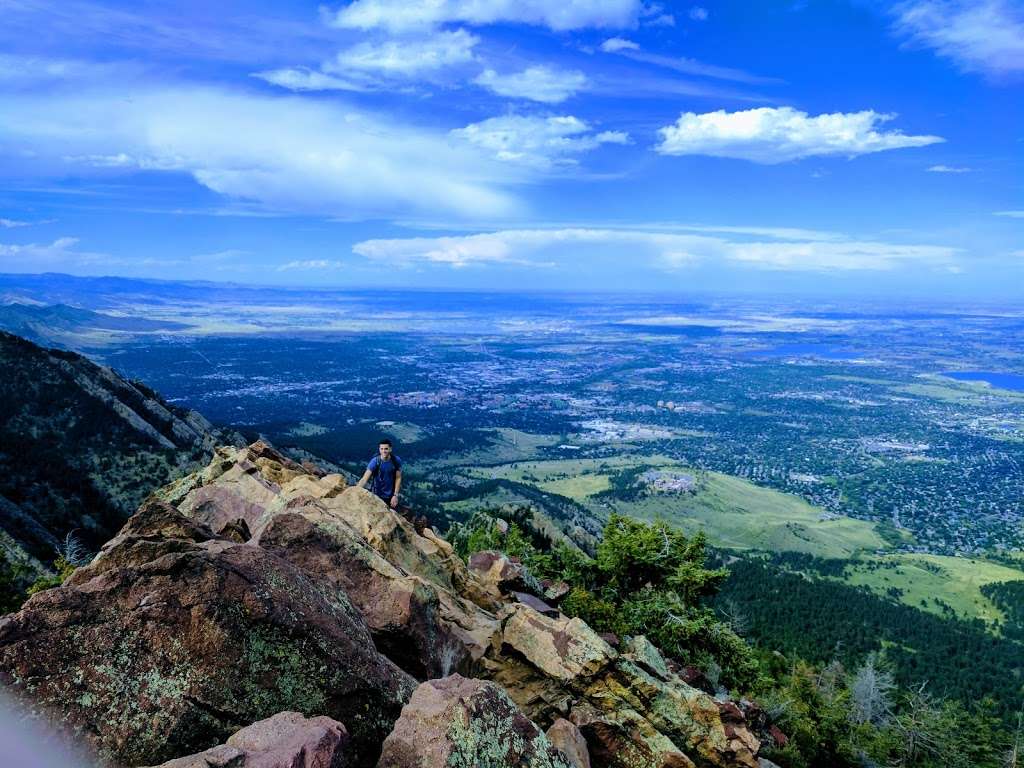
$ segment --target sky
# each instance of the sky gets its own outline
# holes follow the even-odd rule
[[[55,272],[303,286],[511,290],[616,290],[1024,300],[1024,0],[705,0],[677,3],[624,0],[358,0],[338,3],[0,0],[0,272]]]

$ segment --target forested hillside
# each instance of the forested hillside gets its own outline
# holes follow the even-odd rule
[[[110,369],[97,365],[75,353],[43,348],[11,334],[0,332],[0,365],[5,373],[0,379],[0,552],[6,572],[16,571],[14,582],[29,580],[49,566],[66,545],[69,535],[79,542],[82,551],[93,551],[110,538],[153,488],[191,470],[210,457],[214,445],[238,439],[215,429],[200,414],[171,406],[143,384],[124,380]]]

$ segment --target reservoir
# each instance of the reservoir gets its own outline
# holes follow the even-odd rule
[[[1019,374],[981,371],[946,371],[940,375],[960,381],[983,382],[997,388],[1018,391],[1024,391],[1024,375]]]

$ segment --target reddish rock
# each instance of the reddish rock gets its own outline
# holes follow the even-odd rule
[[[443,679],[425,682],[416,689],[383,746],[378,768],[445,768],[449,766],[471,766],[475,768],[573,768],[563,754],[553,746],[543,732],[521,712],[502,689],[494,683],[454,675]]]
[[[777,725],[773,724],[768,728],[772,739],[779,748],[784,748],[789,744],[789,739],[784,732],[779,729]]]
[[[558,749],[567,757],[574,768],[590,768],[591,764],[586,740],[578,727],[571,722],[563,718],[558,718],[547,731],[547,737],[554,747]]]
[[[513,592],[511,596],[516,601],[532,608],[543,615],[553,618],[557,618],[560,614],[559,610],[554,608],[535,596],[527,593],[519,592]]]
[[[289,502],[286,510],[271,516],[255,539],[255,543],[335,586],[340,594],[346,595],[361,612],[373,635],[378,650],[419,680],[447,675],[454,671],[466,670],[471,659],[469,651],[452,633],[442,619],[439,592],[435,586],[400,571],[370,546],[348,525],[340,523],[312,500],[299,498]]]
[[[321,716],[310,718],[295,712],[283,712],[253,724],[233,734],[224,744],[197,754],[165,762],[156,768],[345,768],[349,765],[348,754],[349,735],[342,724],[328,717]]]
[[[327,715],[346,724],[352,736],[353,764],[371,765],[379,745],[415,685],[412,679],[377,651],[360,614],[347,599],[293,565],[258,547],[226,541],[168,506],[155,501],[143,507],[89,565],[79,568],[63,586],[35,594],[20,612],[0,619],[0,681],[8,691],[70,730],[79,732],[105,761],[125,765],[153,764],[197,751],[230,735],[240,724],[256,722],[284,709]]]
[[[620,639],[617,634],[610,632],[598,633],[598,635],[607,643],[614,648],[620,646]]]
[[[715,693],[715,688],[706,677],[703,671],[695,667],[690,666],[686,666],[681,668],[679,675],[681,679],[689,685],[712,695]]]

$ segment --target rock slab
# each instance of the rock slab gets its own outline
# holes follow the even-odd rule
[[[384,745],[377,768],[574,768],[566,756],[553,746],[544,733],[522,713],[500,687],[490,682],[453,675],[443,679],[427,681],[417,688]]]

